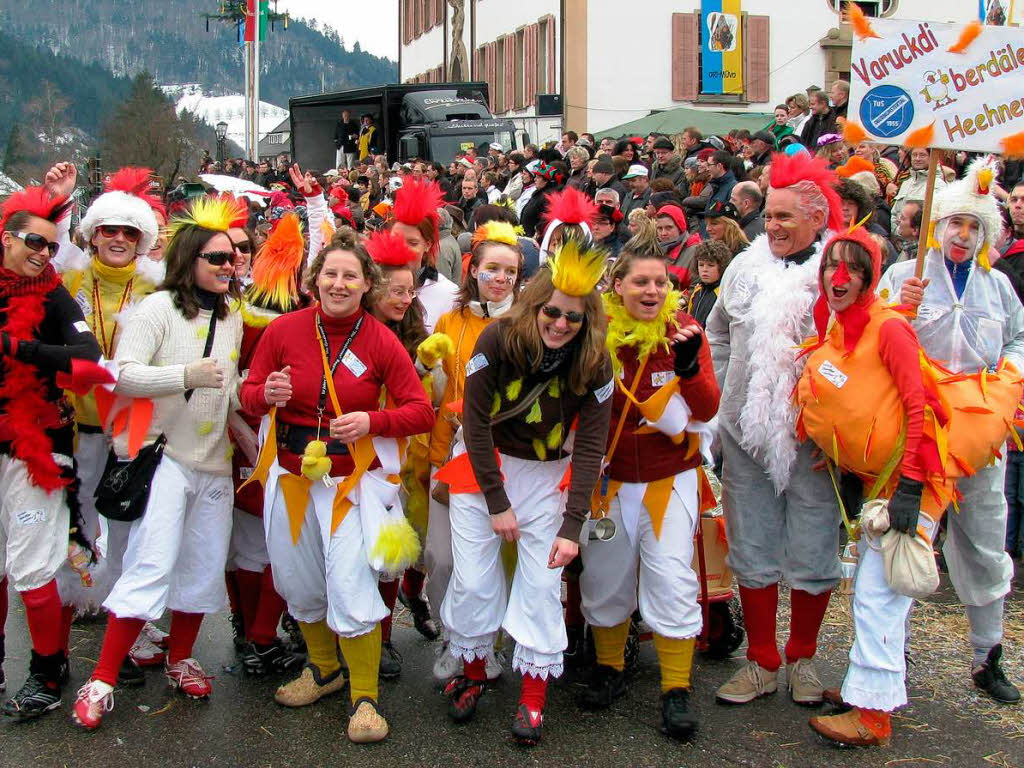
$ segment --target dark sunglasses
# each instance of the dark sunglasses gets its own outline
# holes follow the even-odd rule
[[[55,256],[59,248],[59,243],[49,241],[39,234],[33,233],[12,232],[12,234],[24,241],[25,245],[34,252],[39,253],[47,249],[51,258]]]
[[[251,254],[251,246],[248,240],[244,240],[236,243],[232,242],[233,248],[241,253],[246,254]]]
[[[199,253],[198,256],[209,262],[212,266],[219,267],[229,263],[233,263],[234,256],[234,252],[226,251],[216,251],[218,252]]]
[[[581,312],[571,311],[565,312],[556,306],[548,304],[543,306],[541,310],[547,317],[553,320],[557,320],[564,316],[569,323],[574,325],[583,323],[585,315]]]
[[[135,243],[139,241],[141,237],[141,231],[133,227],[122,225],[101,225],[96,229],[104,238],[111,239],[115,238],[120,232],[128,242]]]

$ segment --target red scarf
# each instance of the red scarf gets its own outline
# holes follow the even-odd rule
[[[47,387],[33,365],[17,360],[13,355],[4,357],[3,379],[0,383],[0,402],[4,403],[5,411],[0,414],[0,438],[10,441],[12,455],[25,463],[33,484],[49,492],[65,487],[69,481],[61,475],[61,469],[52,457],[52,442],[46,431],[60,423],[57,404],[46,400]],[[16,347],[18,341],[32,339],[45,316],[44,297],[60,284],[60,278],[49,264],[37,278],[27,278],[0,267],[0,299],[6,299],[6,320],[1,330],[9,335]]]

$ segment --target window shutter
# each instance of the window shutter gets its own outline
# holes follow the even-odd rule
[[[445,21],[446,9],[445,0],[432,0],[434,9],[434,16],[435,24],[439,25],[443,25]]]
[[[474,53],[473,68],[471,79],[478,81],[485,78],[484,69],[484,48],[479,46]]]
[[[403,0],[402,4],[403,24],[403,37],[404,43],[408,45],[412,39],[412,24],[413,18],[412,9],[412,5],[415,0]]]
[[[743,34],[745,99],[749,102],[768,102],[770,98],[770,40],[769,36],[770,16],[744,15],[744,29]]]
[[[497,89],[496,66],[496,43],[490,43],[485,47],[486,53],[486,79],[489,84],[490,104],[490,109],[493,114],[496,110],[496,97]]]
[[[547,93],[557,93],[556,72],[557,71],[556,58],[555,23],[553,16],[549,16],[546,24],[547,34],[547,38],[546,42],[547,50]]]
[[[504,55],[505,69],[504,73],[505,91],[505,111],[510,111],[515,108],[516,51],[517,35],[514,33],[507,36],[505,44]]]
[[[700,54],[699,35],[700,13],[673,13],[672,18],[672,48],[671,52],[672,84],[672,100],[677,101],[695,101],[699,94],[699,60]]]
[[[526,28],[525,37],[524,76],[524,99],[526,107],[535,105],[536,99],[537,73],[537,54],[538,24],[532,24]]]

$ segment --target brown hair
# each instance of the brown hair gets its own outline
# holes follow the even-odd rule
[[[613,293],[613,287],[616,280],[623,280],[638,260],[656,260],[667,266],[657,239],[656,230],[651,226],[647,226],[630,239],[623,247],[619,256],[609,269],[606,293]]]
[[[518,294],[524,278],[524,259],[518,243],[514,246],[508,244],[491,241],[483,241],[473,247],[471,258],[469,262],[458,294],[455,301],[455,308],[460,310],[466,307],[472,301],[479,301],[480,297],[477,278],[472,277],[471,271],[474,266],[478,267],[488,247],[496,245],[510,248],[518,257],[518,269],[512,295],[514,301]]]
[[[174,304],[186,319],[191,320],[198,315],[200,307],[196,292],[194,265],[202,248],[217,235],[227,236],[226,232],[207,229],[193,225],[179,228],[166,246],[165,253],[166,274],[160,289],[169,291],[173,297]],[[237,299],[240,295],[236,281],[232,280],[228,292],[218,296],[215,311],[218,319],[223,319],[227,316],[228,308],[227,296]]]
[[[362,297],[362,306],[368,309],[371,305],[371,295],[376,287],[382,282],[382,276],[379,268],[360,241],[357,233],[349,227],[342,227],[335,232],[330,242],[320,250],[309,264],[303,277],[303,287],[319,300],[317,281],[327,255],[335,250],[353,254],[359,261],[364,278],[370,286],[370,290]]]
[[[719,267],[720,271],[724,270],[731,260],[733,255],[729,248],[724,242],[711,240],[705,240],[696,245],[694,251],[694,263],[698,265],[700,261],[714,263]]]
[[[719,217],[725,225],[724,235],[722,241],[734,256],[749,245],[749,240],[736,221],[728,217]]]
[[[860,244],[851,240],[841,239],[832,243],[823,254],[819,266],[819,282],[823,282],[823,274],[828,262],[828,257],[834,253],[837,259],[848,263],[848,269],[859,273],[864,283],[862,292],[869,290],[874,280],[872,258],[870,253]]]
[[[420,344],[428,336],[424,322],[425,311],[419,299],[414,298],[401,321],[381,320],[397,337],[411,358],[415,361],[416,350]],[[373,290],[367,294],[371,307],[383,299],[392,275],[400,271],[406,271],[412,274],[414,289],[416,285],[416,275],[406,266],[382,266],[378,265],[381,275],[380,283],[375,283]]]
[[[538,314],[554,293],[551,270],[543,266],[531,279],[508,315],[499,320],[502,325],[510,358],[521,372],[533,371],[540,365],[545,347],[538,327]],[[595,372],[602,369],[608,356],[605,344],[607,321],[600,295],[594,290],[584,297],[584,320],[576,337],[570,343],[574,347],[567,386],[576,394],[583,396]]]

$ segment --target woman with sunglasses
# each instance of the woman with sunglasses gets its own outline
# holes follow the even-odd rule
[[[433,468],[439,468],[449,459],[456,431],[460,425],[460,414],[452,409],[462,402],[466,380],[466,367],[482,331],[512,308],[522,282],[523,259],[515,229],[505,222],[486,222],[472,234],[471,257],[455,307],[438,321],[435,333],[446,335],[454,345],[452,351],[441,357],[422,347],[418,355],[420,363],[433,372],[434,384],[444,381],[443,392],[434,402],[439,412],[430,437],[429,460]],[[438,614],[449,585],[453,566],[449,506],[443,489],[438,493],[438,482],[432,479],[424,562],[429,579],[425,585],[429,604]],[[445,683],[462,670],[462,660],[448,653],[447,635],[439,650],[432,674],[438,682]],[[500,675],[501,669],[491,648],[487,653],[487,675],[490,680]],[[407,599],[419,593],[402,587]]]
[[[624,652],[632,615],[637,608],[651,629],[661,669],[661,731],[675,738],[687,739],[698,726],[692,707],[690,676],[695,639],[702,627],[697,577],[692,568],[693,539],[699,519],[698,487],[702,453],[709,456],[712,433],[707,424],[718,410],[719,393],[708,345],[696,320],[678,309],[681,295],[671,287],[668,270],[655,237],[631,239],[612,268],[604,302],[609,318],[607,345],[616,375],[605,470],[595,494],[597,501],[592,517],[610,517],[617,529],[610,540],[589,542],[582,550],[583,570],[580,579],[583,614],[593,631],[598,661],[579,703],[587,709],[605,709],[625,693]]]
[[[156,213],[164,211],[160,200],[150,193],[152,172],[149,168],[126,167],[109,177],[104,191],[87,210],[78,228],[89,245],[86,253],[69,244],[72,256],[64,259],[62,277],[65,286],[83,310],[85,319],[100,344],[104,359],[113,360],[126,319],[142,299],[154,291],[164,276],[164,263],[150,260],[149,255],[161,234]],[[97,611],[119,577],[131,525],[99,517],[93,498],[112,445],[99,416],[94,394],[74,395],[77,436],[75,457],[80,484],[84,534],[90,542],[100,541],[104,546],[98,553],[89,588],[69,568],[62,571],[61,592],[65,605],[65,621],[69,632],[74,612]],[[159,666],[165,658],[166,633],[148,623],[124,662],[119,678],[120,685],[137,686],[145,683],[142,667]],[[76,174],[73,164],[67,163],[52,167],[45,180],[52,190],[69,195],[74,189]]]
[[[58,375],[71,373],[73,359],[97,360],[101,352],[78,306],[62,284],[51,263],[58,250],[56,221],[66,212],[66,197],[52,197],[45,188],[33,187],[11,194],[0,210],[0,353],[0,580],[4,606],[0,619],[5,619],[8,582],[22,597],[31,644],[28,680],[3,706],[4,715],[29,720],[59,706],[62,686],[68,677],[67,638],[56,577],[69,555],[69,542],[76,539],[81,546],[89,545],[77,532],[80,528],[72,459],[74,435],[72,407],[57,382]],[[3,659],[3,630],[0,626],[0,663]]]
[[[150,444],[164,437],[163,456],[155,470],[145,513],[132,524],[121,575],[103,604],[110,616],[98,662],[89,681],[80,688],[73,712],[75,723],[94,730],[110,708],[120,666],[147,621],[158,619],[169,608],[172,615],[164,672],[170,685],[192,698],[207,698],[212,690],[208,677],[191,652],[204,615],[222,610],[226,596],[223,575],[232,524],[231,458],[227,429],[228,413],[238,408],[236,360],[242,337],[242,317],[232,294],[234,253],[227,232],[236,213],[232,202],[199,197],[184,216],[175,220],[167,248],[167,277],[161,289],[143,300],[132,314],[114,356],[120,372],[115,392],[128,398],[151,398],[154,411],[143,442]],[[119,456],[128,455],[124,433],[113,442]]]
[[[458,722],[471,719],[486,685],[485,658],[502,626],[517,642],[511,666],[523,675],[521,693],[511,733],[518,742],[532,746],[540,740],[548,679],[562,674],[566,637],[560,600],[561,571],[578,553],[578,541],[604,454],[614,383],[604,339],[606,317],[595,287],[604,274],[605,254],[569,239],[531,280],[510,312],[483,330],[467,367],[461,440],[454,450],[455,457],[437,476],[449,484],[454,569],[440,612],[449,636],[449,653],[463,660],[463,673],[446,685],[449,715]],[[518,560],[509,593],[499,555],[502,541],[517,542]],[[572,479],[564,502],[559,486],[568,471]],[[564,445],[576,421],[572,451]]]
[[[353,742],[380,741],[388,735],[388,724],[379,711],[378,679],[381,649],[380,622],[388,613],[378,591],[378,572],[370,563],[373,532],[364,528],[365,513],[396,502],[397,490],[387,477],[398,470],[397,439],[429,431],[434,415],[409,355],[394,334],[368,312],[369,293],[382,282],[378,268],[352,230],[342,229],[308,266],[305,283],[319,305],[285,314],[272,323],[261,338],[242,390],[242,404],[248,413],[270,416],[270,423],[253,478],[264,484],[264,522],[275,584],[301,626],[310,661],[299,678],[278,689],[275,699],[286,706],[304,706],[343,688],[346,683],[338,657],[339,645],[348,667],[352,708],[347,734]],[[386,387],[389,403],[381,409],[381,394]]]

